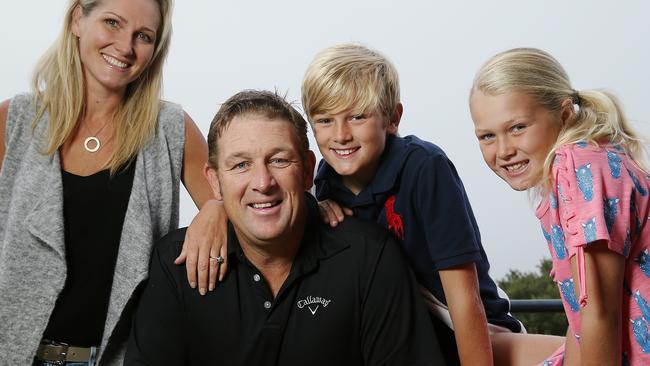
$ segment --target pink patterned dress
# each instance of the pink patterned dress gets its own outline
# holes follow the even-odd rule
[[[583,142],[564,146],[557,150],[553,168],[554,187],[537,209],[536,215],[539,219],[552,256],[553,266],[552,275],[560,291],[573,339],[568,340],[580,343],[581,309],[589,300],[585,288],[584,250],[590,243],[606,240],[609,250],[626,257],[623,290],[622,325],[622,365],[650,365],[650,242],[650,175],[638,168],[618,145],[596,145]],[[546,360],[542,365],[562,365],[564,346]],[[576,256],[580,293],[576,293],[570,258]]]

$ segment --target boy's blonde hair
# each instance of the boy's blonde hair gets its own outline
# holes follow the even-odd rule
[[[535,101],[553,113],[560,113],[564,102],[568,99],[578,106],[577,111],[570,120],[566,122],[559,134],[558,138],[546,158],[543,171],[538,179],[544,189],[548,189],[552,182],[549,174],[556,150],[563,145],[583,141],[595,144],[604,142],[620,146],[633,161],[642,169],[648,172],[646,160],[647,156],[643,139],[630,125],[617,98],[609,92],[602,90],[593,90],[577,91],[572,88],[567,74],[561,65],[549,54],[536,48],[516,48],[495,55],[482,66],[475,77],[470,94],[470,101],[473,94],[478,91],[488,95],[496,95],[512,92],[522,92],[533,97]]]
[[[379,52],[357,44],[340,44],[325,49],[317,54],[305,73],[302,85],[302,101],[305,113],[311,122],[314,115],[324,113],[338,113],[351,109],[356,113],[375,111],[382,114],[388,121],[393,114],[400,99],[400,93],[398,73],[392,63]]]
[[[86,102],[85,97],[85,84],[79,52],[79,43],[77,38],[72,32],[73,14],[77,6],[81,7],[84,17],[91,13],[103,0],[70,0],[65,15],[64,23],[60,36],[42,57],[35,69],[32,81],[32,88],[39,106],[34,122],[34,126],[47,111],[49,118],[47,139],[44,154],[54,154],[74,132],[84,112]],[[156,0],[160,14],[160,24],[157,33],[154,52],[148,65],[139,77],[128,85],[123,101],[114,116],[114,141],[113,156],[108,164],[112,174],[127,162],[134,158],[147,142],[155,130],[159,110],[162,91],[162,68],[168,52],[171,35],[172,0]]]

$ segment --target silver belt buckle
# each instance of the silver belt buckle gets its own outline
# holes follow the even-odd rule
[[[37,354],[37,358],[44,361],[58,365],[65,365],[69,345],[65,343],[56,342],[52,342],[48,344],[40,344]]]

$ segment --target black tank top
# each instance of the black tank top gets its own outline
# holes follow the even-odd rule
[[[114,271],[124,219],[131,191],[135,167],[134,162],[111,177],[107,169],[85,177],[62,171],[63,186],[65,239],[66,259],[68,272],[64,288],[60,294],[44,334],[44,338],[83,347],[96,346],[100,344],[107,312]]]

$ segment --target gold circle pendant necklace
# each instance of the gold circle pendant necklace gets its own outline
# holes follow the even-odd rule
[[[84,140],[84,146],[85,150],[91,153],[94,153],[98,151],[101,147],[101,143],[98,137],[97,137],[102,131],[106,126],[109,123],[107,122],[94,134],[92,134]],[[84,123],[84,127],[90,132],[89,128]],[[94,146],[91,147],[91,145],[94,141]]]

